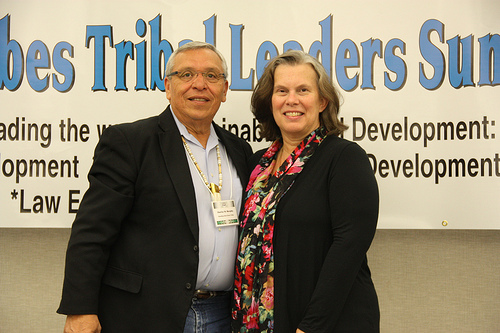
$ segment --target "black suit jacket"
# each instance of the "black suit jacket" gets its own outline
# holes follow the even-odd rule
[[[58,312],[65,314],[98,314],[104,332],[182,332],[185,320],[196,284],[198,263],[198,240],[199,234],[195,192],[181,138],[170,110],[168,107],[161,115],[131,123],[112,126],[105,130],[95,150],[94,161],[88,177],[90,185],[83,199],[74,223],[67,251],[65,276],[62,299]],[[247,161],[252,152],[248,143],[214,124],[217,135],[223,143],[232,162],[236,168],[244,189],[248,180]]]

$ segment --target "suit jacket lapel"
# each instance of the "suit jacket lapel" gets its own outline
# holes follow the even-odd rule
[[[176,192],[179,198],[190,228],[197,242],[199,237],[199,230],[196,203],[196,198],[189,167],[180,135],[170,110],[169,106],[159,117],[159,141],[164,160]]]

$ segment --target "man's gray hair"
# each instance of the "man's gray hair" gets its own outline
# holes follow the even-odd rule
[[[228,69],[226,61],[224,57],[221,52],[216,49],[214,45],[204,42],[194,41],[185,44],[178,48],[172,53],[167,62],[165,72],[165,76],[171,73],[174,66],[175,60],[176,55],[183,52],[191,50],[202,49],[208,49],[216,53],[221,60],[224,73],[227,81],[228,73]]]

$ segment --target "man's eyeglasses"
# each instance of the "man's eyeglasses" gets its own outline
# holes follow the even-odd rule
[[[180,79],[185,82],[190,82],[194,80],[198,75],[199,74],[201,74],[205,80],[206,81],[210,83],[217,83],[221,81],[219,80],[225,80],[226,77],[224,73],[220,73],[220,74],[214,72],[208,71],[210,72],[196,72],[188,70],[184,70],[186,71],[175,71],[169,74],[167,74],[167,78],[168,77],[175,75]]]

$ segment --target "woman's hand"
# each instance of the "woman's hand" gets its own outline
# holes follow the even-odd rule
[[[305,332],[299,329],[298,330],[297,328],[296,333],[305,333]]]

